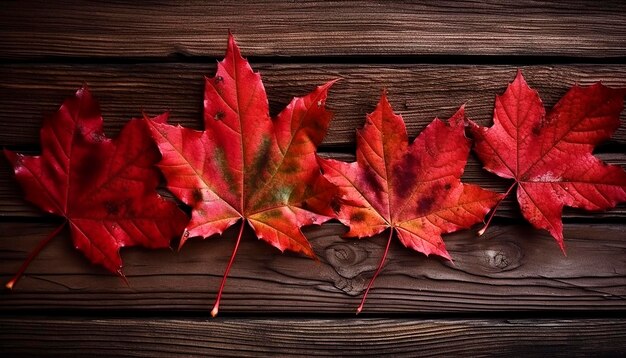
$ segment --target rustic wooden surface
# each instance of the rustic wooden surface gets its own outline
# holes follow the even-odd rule
[[[224,295],[220,319],[206,319],[236,234],[232,229],[222,237],[191,241],[182,251],[125,249],[122,253],[130,286],[84,259],[64,232],[43,251],[13,292],[0,294],[0,352],[7,356],[28,355],[150,356],[197,355],[398,355],[527,356],[626,355],[626,204],[600,214],[567,209],[564,215],[567,256],[562,255],[552,237],[525,224],[512,197],[500,207],[494,225],[479,239],[471,229],[444,237],[455,264],[413,253],[394,242],[386,264],[370,295],[364,313],[377,319],[354,319],[352,314],[384,248],[384,237],[352,241],[341,238],[346,229],[337,223],[305,229],[320,262],[277,251],[246,233]],[[304,94],[327,80],[342,78],[332,89],[327,103],[336,114],[320,152],[324,155],[352,161],[354,150],[354,133],[377,102],[382,87],[387,89],[394,108],[403,115],[412,138],[434,117],[449,117],[463,102],[471,119],[489,125],[495,95],[503,92],[519,67],[549,108],[575,83],[586,85],[598,81],[614,87],[626,87],[626,3],[619,1],[580,1],[569,4],[553,1],[323,2],[319,1],[183,2],[165,1],[148,2],[6,1],[0,5],[0,146],[36,154],[40,121],[85,82],[100,100],[107,133],[113,136],[130,117],[171,110],[173,121],[198,129],[201,125],[203,75],[211,75],[225,48],[228,28],[236,35],[243,52],[262,75],[274,115],[294,96]],[[24,202],[6,161],[0,158],[0,280],[8,279],[40,239],[61,223]],[[598,157],[626,168],[626,125],[622,124],[612,139],[597,148]],[[503,192],[509,183],[481,170],[479,161],[470,157],[464,180]]]
[[[17,59],[45,57],[128,57],[145,58],[175,56],[203,56],[220,57],[224,51],[224,34],[227,28],[236,33],[249,56],[317,56],[470,55],[533,55],[548,56],[621,57],[626,55],[624,40],[626,33],[626,3],[619,1],[582,1],[572,2],[519,0],[513,1],[460,1],[444,0],[416,1],[249,1],[244,5],[239,1],[221,1],[210,4],[200,1],[157,1],[153,3],[112,1],[78,4],[74,1],[39,1],[4,2],[1,16],[0,45],[3,49],[4,57]]]
[[[496,94],[501,94],[513,79],[518,68],[522,69],[530,85],[539,92],[545,105],[550,109],[573,84],[588,85],[598,81],[613,87],[626,87],[626,67],[622,65],[552,65],[530,66],[505,65],[367,64],[282,64],[252,63],[254,69],[261,72],[273,114],[277,114],[293,96],[303,96],[317,86],[335,78],[342,79],[332,87],[327,104],[336,113],[324,142],[325,147],[344,147],[354,144],[355,129],[363,125],[365,115],[374,109],[383,88],[387,88],[392,105],[406,119],[409,137],[415,137],[434,117],[449,118],[462,104],[466,104],[467,115],[481,124],[490,124]],[[100,101],[109,134],[115,134],[128,119],[141,116],[141,109],[154,115],[171,109],[171,121],[198,129],[202,126],[202,95],[204,88],[203,75],[213,75],[215,67],[213,60],[196,63],[100,64],[26,64],[19,62],[0,66],[0,106],[3,110],[0,126],[0,140],[3,144],[24,146],[38,143],[38,135],[42,114],[55,110],[64,99],[84,83],[88,83]],[[621,117],[625,121],[608,144],[626,144],[626,112]]]
[[[406,357],[422,356],[426,357],[449,356],[472,357],[547,355],[551,357],[596,356],[619,356],[626,348],[626,342],[622,339],[626,332],[626,327],[620,319],[546,319],[542,320],[522,319],[478,319],[472,320],[430,319],[424,320],[402,319],[224,319],[217,320],[193,319],[74,318],[70,319],[30,318],[0,318],[0,346],[7,354],[16,355],[38,351],[52,351],[65,356],[85,355],[108,357],[112,355],[135,356],[183,356],[256,357],[260,355],[285,356],[301,354],[327,356],[375,356],[388,355]],[[58,332],[58,339],[51,340],[48,331]],[[233,347],[232,341],[237,341],[239,346]]]
[[[388,262],[369,297],[366,312],[380,314],[396,312],[414,314],[515,311],[575,312],[626,310],[625,270],[626,234],[621,226],[605,224],[566,224],[568,257],[564,257],[549,235],[522,225],[495,225],[480,239],[470,230],[446,236],[447,249],[455,260],[454,264],[415,253],[394,242],[388,257]],[[230,228],[223,238],[211,238],[206,241],[192,240],[178,253],[166,250],[152,251],[136,248],[124,249],[125,272],[131,287],[102,269],[89,265],[82,255],[74,250],[66,234],[60,236],[40,255],[12,294],[0,296],[3,312],[26,312],[39,309],[71,310],[180,311],[194,311],[205,315],[210,307],[234,242],[237,228]],[[353,314],[360,296],[377,266],[386,243],[384,235],[365,240],[347,240],[340,237],[346,230],[339,224],[328,224],[306,230],[320,262],[289,254],[282,255],[275,249],[255,239],[251,230],[246,231],[227,285],[221,311],[225,315],[236,313],[318,313]],[[0,239],[0,272],[11,273],[41,238],[54,229],[57,224],[7,223],[2,225]]]

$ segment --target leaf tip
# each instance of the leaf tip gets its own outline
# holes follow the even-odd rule
[[[85,98],[89,100],[93,99],[92,98],[92,95],[90,90],[89,87],[86,82],[83,82],[82,86],[75,92],[75,97],[80,99],[84,99]]]
[[[321,261],[317,255],[314,252],[310,255],[307,254],[306,256],[311,259],[318,264],[321,264]]]
[[[129,282],[127,278],[124,273],[123,273],[121,268],[119,268],[116,272],[121,279],[128,288],[130,288],[131,287]]]
[[[381,96],[379,101],[381,104],[385,104],[385,107],[390,107],[391,105],[389,104],[388,97],[388,92],[387,88],[384,87],[381,91]]]
[[[441,252],[437,253],[437,255],[438,255],[445,259],[454,265],[454,261],[449,253],[445,247],[446,246],[442,247]]]
[[[458,126],[464,126],[467,121],[467,119],[465,113],[465,104],[464,104],[459,107],[459,108],[448,120],[448,124],[455,127]]]
[[[214,318],[218,315],[219,307],[217,302],[213,308],[210,313],[213,318]]]
[[[16,281],[15,279],[12,279],[5,284],[5,288],[9,291],[12,291]]]
[[[170,111],[168,110],[166,111],[153,117],[152,117],[144,111],[142,111],[142,115],[144,120],[151,122],[153,122],[163,124],[167,123],[170,115]]]
[[[557,241],[560,249],[564,256],[567,257],[567,253],[566,251],[563,237],[562,236],[558,238],[557,237]]]
[[[514,80],[513,81],[510,85],[515,85],[523,87],[527,87],[529,88],[528,84],[523,74],[521,69],[518,69]]]
[[[306,245],[302,245],[298,251],[303,255],[308,258],[312,259],[315,261],[319,261],[319,259],[308,241],[306,241]],[[284,249],[283,249],[278,248],[283,252],[284,252]]]
[[[326,89],[331,87],[333,85],[341,80],[343,78],[336,78],[327,82],[323,85],[321,86],[324,87]]]
[[[179,244],[177,250],[178,251],[180,252],[183,246],[189,237],[190,236],[189,231],[185,228],[182,235],[181,236]]]
[[[379,111],[391,113],[391,116],[396,115],[388,99],[387,92],[388,92],[386,88],[383,88],[381,92],[381,96],[374,113],[370,114],[371,115]]]
[[[232,53],[236,56],[234,57],[240,58],[241,56],[237,43],[235,40],[234,36],[230,30],[229,29],[228,35],[228,39],[226,55],[227,59],[230,56],[228,55]]]
[[[88,84],[85,82],[83,82],[81,87],[78,91],[77,89],[77,93],[79,92],[83,92],[83,91],[88,93],[90,92]]]

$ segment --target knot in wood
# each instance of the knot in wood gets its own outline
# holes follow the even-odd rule
[[[362,248],[354,244],[341,243],[332,245],[326,249],[325,253],[326,259],[328,262],[340,276],[351,279],[359,275],[362,271],[360,263],[367,258],[367,252]]]
[[[521,265],[522,258],[523,256],[521,248],[513,242],[502,242],[494,245],[484,251],[484,263],[483,267],[488,271],[493,272],[500,272],[509,271],[515,269]]]
[[[342,291],[351,296],[358,296],[362,294],[365,286],[366,286],[366,282],[360,277],[352,279],[347,279],[340,276],[335,282],[335,287]]]

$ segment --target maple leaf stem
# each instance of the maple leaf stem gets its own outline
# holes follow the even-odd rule
[[[494,216],[499,206],[502,202],[509,194],[515,186],[516,186],[517,182],[514,182],[508,189],[505,193],[503,197],[499,200],[492,210],[488,219],[484,226],[478,232],[478,236],[482,236],[485,232]]]
[[[216,317],[219,310],[219,306],[222,294],[225,284],[228,275],[235,258],[240,242],[245,224],[245,220],[242,218],[240,229],[235,246],[232,253],[230,260],[225,270],[221,283],[213,309],[211,311],[211,316]]]
[[[11,280],[6,283],[5,286],[8,290],[12,290],[14,286],[19,280],[32,261],[36,258],[45,246],[55,237],[56,237],[65,226],[67,222],[65,220],[60,226],[44,239],[40,241],[36,248],[31,252],[27,258],[23,263]]]
[[[381,259],[378,267],[370,281],[367,287],[360,304],[355,314],[359,314],[362,310],[364,306],[366,299],[370,289],[381,270],[385,262],[387,254],[388,253],[393,234],[393,230],[391,227],[386,247],[383,255]]]

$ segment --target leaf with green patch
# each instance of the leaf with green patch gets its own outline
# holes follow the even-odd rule
[[[232,256],[225,272],[212,314],[217,314],[223,287],[237,250],[246,222],[254,231],[256,236],[282,251],[289,250],[311,257],[315,256],[310,244],[300,230],[301,226],[324,223],[333,215],[330,204],[336,189],[322,177],[315,155],[316,147],[322,142],[332,115],[324,108],[328,90],[334,81],[329,82],[303,97],[294,99],[276,118],[270,119],[268,101],[259,73],[253,72],[247,60],[242,57],[233,37],[229,36],[226,58],[219,63],[215,77],[205,79],[204,118],[204,132],[167,124],[165,116],[149,122],[152,134],[162,154],[159,166],[165,177],[170,191],[192,209],[192,217],[181,242],[181,247],[189,237],[208,237],[222,232],[239,221],[241,226]]]

